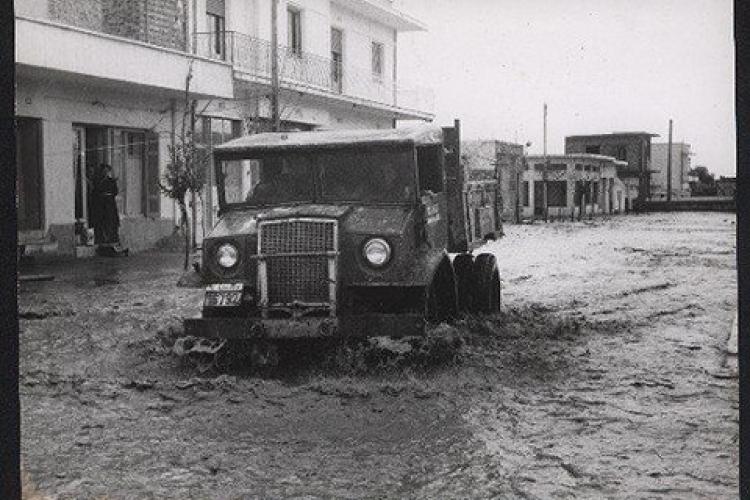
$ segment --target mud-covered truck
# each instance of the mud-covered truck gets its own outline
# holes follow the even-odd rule
[[[501,283],[495,256],[488,254],[471,255],[472,250],[502,232],[492,183],[466,183],[460,160],[459,121],[453,127],[423,126],[406,129],[266,133],[242,137],[217,147],[213,153],[219,210],[217,224],[203,242],[199,270],[206,289],[201,317],[185,319],[185,333],[196,337],[232,339],[265,339],[340,336],[410,336],[423,334],[427,324],[449,320],[460,311],[491,313],[500,309]]]

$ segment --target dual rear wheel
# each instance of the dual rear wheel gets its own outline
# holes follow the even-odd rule
[[[458,297],[458,307],[461,312],[469,313],[490,314],[499,312],[501,304],[501,284],[499,272],[495,255],[485,253],[479,255],[475,258],[469,254],[460,254],[455,257],[453,265],[456,276]]]
[[[501,301],[501,282],[496,259],[493,254],[479,254],[476,258],[469,254],[460,254],[455,257],[452,268],[447,259],[438,269],[431,285],[427,291],[425,316],[428,321],[433,323],[449,321],[455,317],[457,313],[486,314],[492,314],[500,311]]]

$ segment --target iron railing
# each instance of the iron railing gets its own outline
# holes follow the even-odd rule
[[[294,50],[289,47],[279,46],[277,54],[280,82],[287,87],[296,88],[306,88],[421,112],[432,112],[434,106],[433,97],[429,89],[406,88],[384,75],[375,75],[369,70],[343,64],[330,58],[307,52]],[[226,61],[232,64],[237,71],[251,77],[270,82],[271,74],[271,42],[233,31],[223,32],[200,32],[194,34],[194,47],[198,55]]]

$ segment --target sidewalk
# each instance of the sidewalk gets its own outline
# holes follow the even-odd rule
[[[21,261],[18,266],[19,282],[23,276],[41,276],[55,282],[72,282],[76,283],[102,280],[133,281],[144,275],[181,272],[184,256],[181,252],[150,250],[119,257],[104,257],[98,256],[80,259],[72,257],[50,256],[35,256]]]

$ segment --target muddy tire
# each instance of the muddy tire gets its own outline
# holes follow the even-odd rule
[[[453,262],[453,267],[456,278],[458,305],[458,312],[465,313],[471,311],[472,287],[474,257],[470,254],[463,253],[456,256]]]
[[[499,312],[501,304],[501,286],[499,272],[494,255],[485,253],[476,257],[472,270],[472,281],[473,285],[472,296],[472,312],[482,314],[493,314]]]
[[[446,258],[441,264],[436,272],[431,284],[426,290],[425,305],[425,318],[428,323],[435,323],[448,322],[455,318],[457,311],[456,282],[454,273],[450,261]]]

